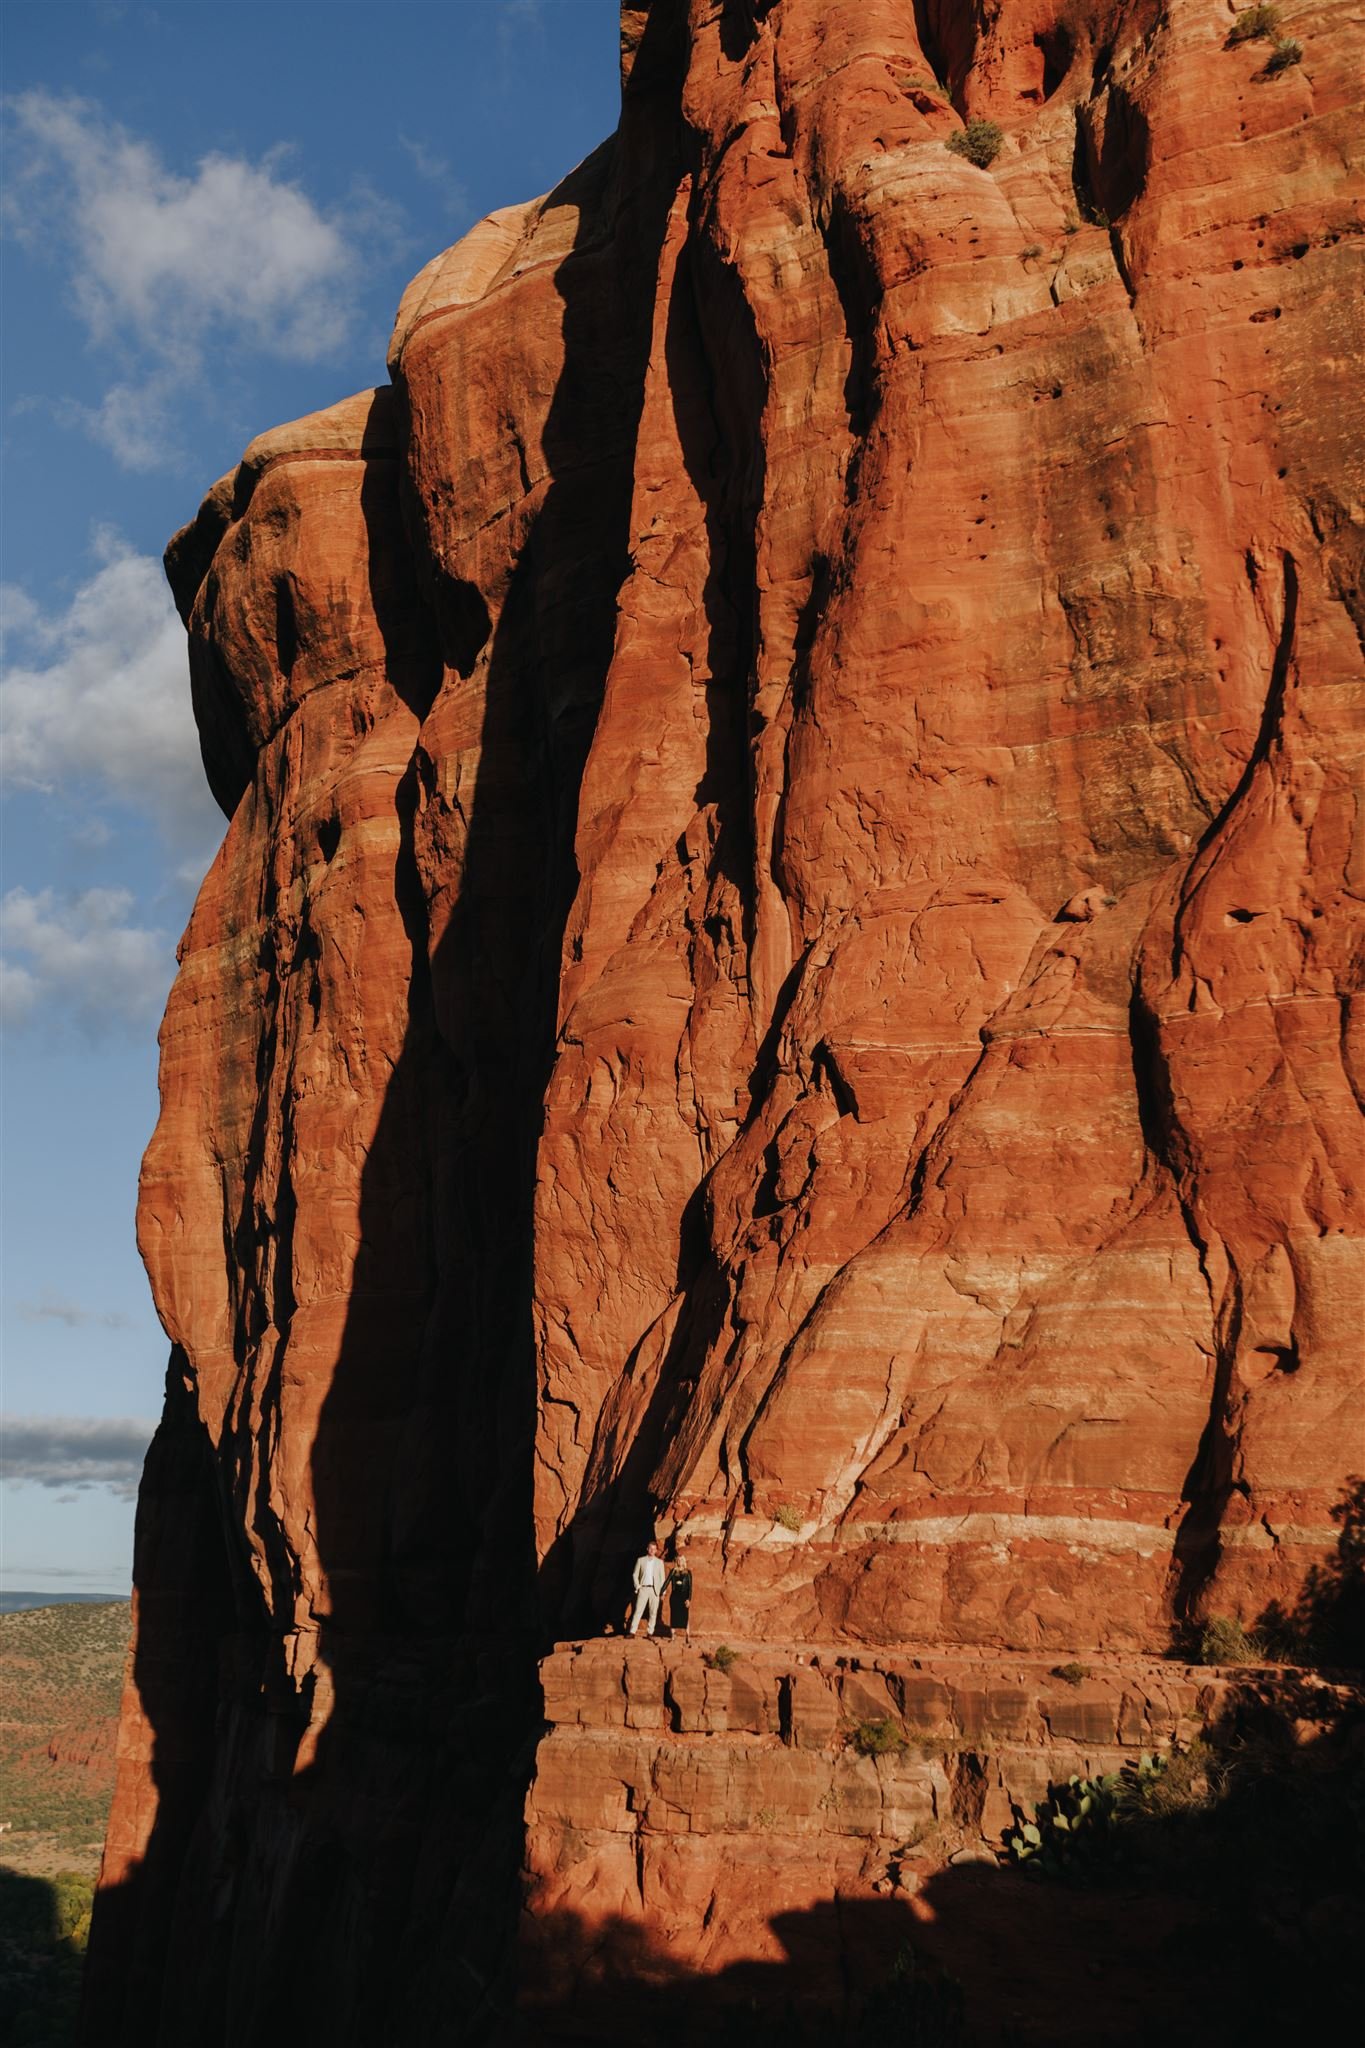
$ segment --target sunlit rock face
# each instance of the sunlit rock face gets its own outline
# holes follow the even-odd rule
[[[1362,1460],[1361,553],[1360,41],[1344,5],[1294,11],[1302,62],[1268,73],[1266,42],[1228,46],[1229,9],[1143,0],[725,0],[625,9],[621,129],[547,198],[494,215],[418,275],[400,306],[387,387],[261,437],[170,548],[208,777],[232,822],[189,925],[162,1035],[162,1114],[143,1169],[139,1238],[174,1354],[139,1515],[139,1629],[88,1992],[87,2041],[254,2042],[295,2021],[332,2042],[405,2041],[499,2023],[539,1649],[620,1616],[629,1561],[648,1530],[689,1536],[703,1627],[748,1641],[1050,1652],[1158,1652],[1189,1616],[1289,1603],[1335,1537],[1330,1511]],[[975,119],[1000,131],[986,166],[947,147]]]

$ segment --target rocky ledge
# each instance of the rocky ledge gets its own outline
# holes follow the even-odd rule
[[[1278,1741],[1304,1770],[1345,1792],[1364,1755],[1360,1689],[1282,1667],[1216,1667],[1140,1658],[1052,1661],[1008,1655],[920,1650],[606,1639],[562,1644],[541,1664],[546,1720],[526,1807],[521,2040],[696,2041],[760,2011],[768,2022],[790,2007],[788,2039],[860,2039],[857,2020],[907,1948],[961,1980],[970,2041],[1110,2043],[1223,2039],[1235,1942],[1219,1927],[1216,1897],[1185,1897],[1166,1875],[1164,1842],[1118,1886],[1032,1885],[1006,1841],[1071,1776],[1139,1783],[1144,1758],[1180,1756],[1219,1781],[1230,1764]],[[1322,1871],[1266,1938],[1304,1964],[1355,1909]],[[1157,1830],[1189,1822],[1170,1795],[1156,1804]],[[1086,1996],[1075,1997],[1070,1960],[1082,1945]],[[1224,1867],[1218,1881],[1235,1898],[1237,1877]],[[1341,1957],[1318,1960],[1337,1981]]]

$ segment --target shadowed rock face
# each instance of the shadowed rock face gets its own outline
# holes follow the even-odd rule
[[[1296,11],[1303,63],[1266,77],[1266,43],[1226,47],[1228,12],[1113,0],[755,0],[625,9],[620,131],[547,198],[489,217],[404,294],[385,388],[261,437],[169,549],[209,778],[232,823],[187,930],[162,1036],[162,1115],[143,1168],[139,1239],[174,1352],[138,1517],[138,1635],[88,1988],[87,2041],[244,2044],[297,2025],[338,2044],[446,2038],[500,2023],[540,1648],[620,1613],[626,1565],[648,1527],[689,1535],[704,1627],[750,1640],[1037,1651],[1160,1651],[1181,1619],[1287,1601],[1335,1538],[1329,1511],[1361,1457],[1360,534],[1360,226],[1345,166],[1360,147],[1360,46],[1340,5]],[[1004,131],[988,170],[944,147],[971,117]]]

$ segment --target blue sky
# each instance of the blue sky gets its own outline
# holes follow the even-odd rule
[[[223,825],[203,786],[188,705],[183,636],[160,575],[161,548],[256,432],[382,380],[390,317],[406,279],[486,212],[544,191],[609,132],[617,115],[617,0],[163,0],[155,7],[104,0],[4,0],[3,367],[3,794],[0,798],[3,1199],[0,1585],[58,1591],[126,1589],[137,1469],[158,1410],[167,1349],[132,1240],[137,1164],[156,1116],[156,1031],[180,930]]]

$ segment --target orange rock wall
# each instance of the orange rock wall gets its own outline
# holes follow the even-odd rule
[[[209,778],[232,822],[187,931],[162,1037],[163,1112],[144,1167],[139,1237],[174,1355],[139,1519],[139,1629],[89,1991],[89,2041],[250,2041],[293,2018],[336,2043],[420,2038],[433,2013],[502,2013],[537,1650],[619,1613],[627,1564],[648,1527],[691,1536],[701,1626],[751,1642],[1153,1652],[1188,1616],[1294,1599],[1362,1449],[1361,1007],[1361,38],[1344,5],[1286,10],[1304,61],[1273,76],[1212,2],[970,0],[659,0],[624,12],[621,130],[547,198],[494,215],[418,275],[398,311],[389,387],[261,437],[169,550]],[[944,147],[973,117],[1003,131],[986,170]]]

